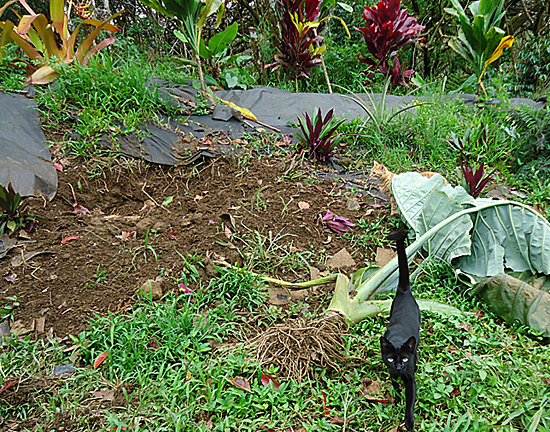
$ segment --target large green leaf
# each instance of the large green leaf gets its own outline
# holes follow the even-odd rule
[[[210,52],[214,55],[219,53],[228,48],[233,41],[237,35],[238,29],[238,23],[236,22],[231,25],[223,31],[218,33],[211,38],[208,43],[208,48]]]
[[[550,281],[545,277],[535,279],[531,278],[530,283],[507,274],[503,274],[480,281],[473,293],[481,296],[493,312],[509,322],[516,320],[542,333],[543,337],[550,337]]]
[[[528,270],[534,273],[550,274],[550,225],[547,220],[531,208],[520,203],[479,198],[475,200],[468,196],[462,187],[445,186],[441,177],[436,175],[428,179],[416,173],[406,173],[394,177],[392,181],[392,190],[398,207],[405,220],[414,229],[417,239],[438,224],[465,209],[472,208],[479,210],[474,213],[460,217],[436,233],[425,243],[424,248],[430,256],[444,259],[449,262],[455,258],[462,257],[457,266],[464,272],[479,277],[493,276],[504,273],[505,269],[522,272]]]
[[[525,206],[511,204],[506,206],[486,208],[475,215],[472,252],[470,256],[463,258],[458,265],[465,272],[477,276],[492,276],[504,273],[505,268],[520,272],[528,270],[534,273],[550,274],[550,224],[540,214]],[[478,199],[479,204],[483,203],[483,199]]]

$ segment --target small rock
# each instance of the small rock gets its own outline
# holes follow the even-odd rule
[[[347,267],[352,267],[356,264],[354,260],[347,250],[344,248],[331,258],[327,260],[327,266],[337,269]]]
[[[286,305],[286,304],[290,303],[291,299],[291,293],[287,288],[283,287],[272,287],[269,292],[269,303],[276,306]]]
[[[75,369],[74,365],[70,364],[68,365],[54,366],[53,370],[53,374],[56,375],[67,374],[72,373],[76,370]]]
[[[150,296],[154,300],[159,300],[163,295],[162,284],[162,280],[152,280],[150,279],[143,283],[139,289],[138,294],[142,296]]]

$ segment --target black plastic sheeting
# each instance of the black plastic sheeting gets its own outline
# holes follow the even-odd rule
[[[263,125],[244,118],[238,111],[223,104],[216,105],[213,114],[200,116],[192,115],[178,122],[159,115],[160,122],[148,122],[140,128],[144,133],[133,134],[104,135],[100,142],[105,146],[119,150],[125,154],[158,164],[175,165],[197,160],[201,156],[212,157],[218,153],[227,153],[223,146],[200,148],[195,140],[221,132],[232,139],[271,130],[266,125],[288,135],[297,132],[292,125],[297,123],[297,117],[321,108],[323,114],[334,108],[336,118],[345,118],[348,122],[357,117],[364,117],[368,115],[359,104],[348,97],[339,94],[293,93],[281,89],[266,87],[259,87],[247,90],[215,91],[215,96],[243,108],[250,110]],[[56,194],[57,178],[45,138],[39,123],[39,117],[35,102],[25,96],[0,93],[0,184],[5,185],[11,181],[15,190],[23,195],[43,196],[50,199]],[[197,90],[191,86],[171,83],[154,77],[146,85],[158,89],[160,96],[174,104],[187,108],[194,103]],[[386,95],[386,108],[403,107],[414,100],[422,100],[422,97],[412,96],[405,97]],[[522,98],[512,98],[510,104],[524,103],[539,109],[544,108],[544,103]],[[462,99],[467,106],[473,106],[478,102],[474,95],[462,94],[448,97]],[[379,104],[381,94],[368,95],[358,94],[367,105],[373,96]],[[122,125],[116,125],[119,129],[124,130]]]
[[[14,190],[24,196],[42,196],[50,200],[55,196],[57,189],[57,176],[56,171],[51,162],[51,155],[43,132],[40,125],[39,113],[36,107],[36,102],[22,95],[15,95],[0,92],[0,184],[5,186],[11,181]]]

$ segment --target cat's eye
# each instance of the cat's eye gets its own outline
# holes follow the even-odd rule
[[[409,361],[409,359],[407,358],[403,358],[402,361],[404,363]]]
[[[392,363],[395,361],[393,360],[395,359],[391,358],[386,359],[388,360],[388,362]]]

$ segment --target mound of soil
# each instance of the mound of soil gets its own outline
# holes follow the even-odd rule
[[[204,260],[198,271],[203,282],[216,273],[209,260],[222,258],[233,264],[243,265],[256,271],[288,280],[309,280],[309,269],[279,260],[282,252],[309,251],[328,259],[343,248],[353,253],[357,268],[362,267],[364,260],[374,261],[373,251],[350,247],[350,241],[323,228],[321,217],[329,210],[356,223],[362,217],[373,220],[390,215],[387,208],[373,208],[371,198],[358,198],[359,210],[349,210],[348,191],[331,181],[319,181],[316,176],[303,174],[307,167],[289,172],[289,158],[259,157],[251,153],[228,159],[224,157],[199,166],[180,168],[151,166],[139,160],[122,159],[110,164],[104,161],[65,160],[59,176],[59,194],[50,202],[33,198],[29,211],[40,219],[29,236],[32,241],[13,248],[0,262],[0,275],[11,275],[12,282],[0,277],[2,297],[16,296],[19,305],[14,312],[13,329],[42,336],[47,333],[60,338],[85,330],[93,315],[124,310],[135,298],[138,286],[147,280],[163,276],[162,291],[178,290],[176,281],[187,268],[182,257],[199,256]],[[257,246],[262,242],[263,260],[256,259]],[[311,264],[323,272],[325,262]],[[341,270],[350,274],[356,269],[352,266]]]

